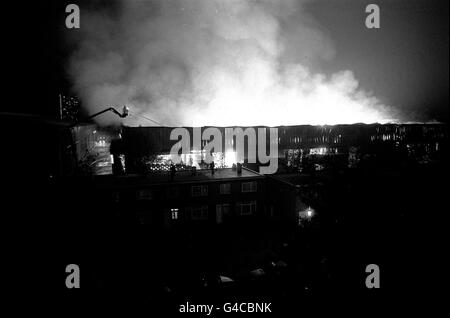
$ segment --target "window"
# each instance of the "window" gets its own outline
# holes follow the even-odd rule
[[[115,191],[115,192],[112,193],[112,197],[114,202],[117,203],[120,201],[120,193]]]
[[[219,214],[224,215],[228,215],[230,210],[230,204],[226,203],[224,204],[217,204],[216,207],[216,213]]]
[[[228,204],[220,204],[216,205],[216,222],[217,224],[221,224],[223,221],[223,219],[224,215],[228,215],[229,213],[230,205]]]
[[[191,218],[194,220],[203,220],[208,219],[208,206],[200,206],[202,207],[197,207],[191,208]]]
[[[220,194],[230,194],[231,192],[231,185],[230,183],[226,183],[224,184],[220,184]]]
[[[204,185],[200,186],[192,186],[191,191],[191,193],[193,197],[206,196],[208,195],[208,186]]]
[[[152,191],[149,189],[142,189],[137,191],[136,196],[137,200],[151,200],[153,196],[152,195]]]
[[[178,208],[174,208],[170,210],[171,212],[171,219],[173,220],[177,220],[178,218]]]
[[[170,198],[174,199],[179,197],[179,189],[175,187],[169,187],[167,191],[167,195],[169,199]]]
[[[256,210],[256,201],[251,201],[249,202],[242,202],[237,204],[237,211],[239,215],[251,215],[255,214]]]
[[[242,191],[243,193],[248,192],[256,192],[257,190],[257,183],[256,181],[253,181],[249,182],[243,182],[242,185]]]

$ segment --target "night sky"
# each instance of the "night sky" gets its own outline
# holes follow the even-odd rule
[[[449,45],[448,1],[404,0],[384,0],[370,1],[348,0],[315,0],[306,4],[307,11],[316,22],[318,26],[331,40],[334,46],[334,56],[316,67],[325,72],[333,72],[343,69],[352,70],[363,88],[374,93],[381,101],[390,105],[418,120],[431,120],[448,121],[448,104],[449,68],[448,61]],[[18,3],[3,5],[2,28],[3,52],[5,53],[3,78],[7,85],[4,95],[3,109],[12,112],[37,114],[49,117],[56,117],[58,113],[58,92],[70,92],[71,83],[66,73],[67,59],[74,47],[73,43],[69,45],[67,32],[78,32],[64,29],[65,5],[69,3],[78,3],[81,8],[81,23],[83,23],[83,6],[111,6],[111,1],[70,1],[21,1]],[[376,30],[364,28],[365,6],[370,3],[377,3],[381,9],[381,29]]]
[[[419,118],[448,118],[449,55],[449,40],[448,1],[398,0],[389,0],[369,1],[341,0],[337,1],[317,0],[310,3],[311,12],[335,42],[336,57],[325,66],[333,70],[347,68],[353,70],[363,87],[373,91],[380,98],[397,107],[418,113]],[[369,3],[377,3],[381,10],[381,28],[375,31],[360,27],[365,15],[364,8]]]

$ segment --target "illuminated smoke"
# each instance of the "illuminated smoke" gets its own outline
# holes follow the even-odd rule
[[[127,125],[155,125],[141,116],[154,119],[166,125],[204,126],[253,125],[338,124],[359,122],[372,123],[391,119],[389,108],[361,89],[351,71],[345,70],[331,75],[322,74],[314,71],[321,62],[333,59],[335,53],[331,42],[304,9],[304,1],[284,0],[202,0],[162,1],[123,1],[113,10],[99,9],[83,13],[78,48],[71,58],[69,69],[74,85],[74,90],[90,113],[112,106],[130,105],[132,113],[137,114],[122,121]],[[123,120],[110,114],[99,118],[101,125]]]

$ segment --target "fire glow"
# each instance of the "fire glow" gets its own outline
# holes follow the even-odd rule
[[[246,126],[263,125],[268,126],[310,124],[317,125],[385,122],[393,120],[388,107],[362,89],[351,71],[345,70],[330,75],[314,71],[316,65],[332,59],[335,53],[329,39],[307,18],[302,1],[199,0],[195,1],[125,1],[121,3],[119,14],[109,15],[99,9],[85,16],[81,44],[72,57],[69,69],[74,81],[74,88],[91,113],[106,105],[127,104],[137,116],[126,118],[121,122],[131,126],[152,124],[145,120],[145,116],[169,126]],[[106,116],[99,119],[102,125],[120,119]]]

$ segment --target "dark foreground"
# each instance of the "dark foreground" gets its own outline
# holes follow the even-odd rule
[[[10,197],[15,203],[15,207],[7,212],[19,227],[8,239],[18,244],[8,250],[11,256],[7,260],[17,288],[68,301],[84,301],[104,298],[108,300],[131,296],[139,304],[172,312],[178,311],[180,305],[188,302],[200,304],[210,303],[267,301],[272,303],[272,311],[281,312],[299,309],[302,300],[353,299],[369,303],[375,301],[380,304],[394,301],[398,305],[436,291],[445,269],[442,265],[445,253],[440,223],[442,215],[446,213],[446,181],[447,169],[444,164],[435,163],[393,169],[377,167],[353,169],[329,179],[325,187],[327,194],[322,214],[304,227],[278,222],[262,222],[225,225],[221,227],[174,230],[160,230],[128,222],[127,211],[112,215],[96,194],[95,179],[76,179],[68,185],[57,180],[49,180],[45,185],[29,180],[14,180],[9,189],[26,189],[25,192],[17,191]],[[79,264],[81,273],[81,290],[69,290],[65,288],[65,267],[69,264]],[[378,264],[381,272],[381,289],[367,289],[365,284],[367,264]],[[220,275],[231,278],[233,282],[220,282]],[[36,270],[29,279],[30,269]],[[29,194],[25,199],[20,193]]]

